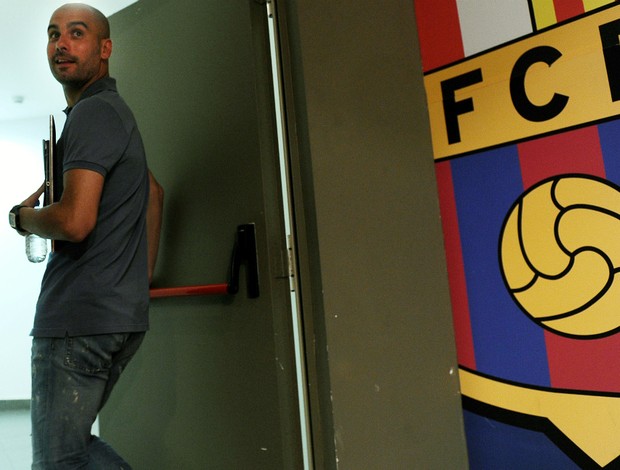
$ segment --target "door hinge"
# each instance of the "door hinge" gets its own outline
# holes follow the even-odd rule
[[[286,266],[282,266],[284,272],[280,276],[276,276],[277,279],[288,279],[291,293],[296,291],[296,278],[295,280],[296,272],[295,259],[293,245],[293,239],[292,235],[288,235],[287,238],[286,254],[285,259],[286,260],[282,259],[283,265],[286,264]]]
[[[296,268],[295,267],[295,259],[293,247],[293,237],[289,234],[287,237],[287,244],[288,266],[288,271],[290,283],[290,288],[291,292],[295,292],[295,288],[296,284],[295,279]]]

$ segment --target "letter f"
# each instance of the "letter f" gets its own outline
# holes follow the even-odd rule
[[[458,116],[475,110],[472,98],[468,98],[460,101],[456,101],[455,96],[455,91],[477,83],[482,82],[482,73],[481,69],[477,69],[441,82],[441,86],[445,121],[448,139],[449,144],[457,143],[461,141]]]

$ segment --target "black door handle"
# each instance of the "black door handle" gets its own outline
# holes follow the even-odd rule
[[[182,296],[215,295],[233,295],[238,294],[241,265],[245,264],[248,298],[258,298],[260,294],[257,250],[256,239],[256,229],[254,223],[238,225],[235,238],[227,283],[150,289],[150,298]]]

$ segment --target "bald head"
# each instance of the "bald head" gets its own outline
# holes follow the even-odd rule
[[[90,17],[92,26],[97,31],[99,39],[110,39],[110,26],[107,17],[99,10],[89,5],[80,3],[68,3],[58,8],[52,15],[52,19],[59,13],[65,13],[70,12],[70,13],[86,15],[86,17]]]

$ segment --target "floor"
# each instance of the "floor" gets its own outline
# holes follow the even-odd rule
[[[30,434],[31,430],[29,410],[25,408],[20,409],[6,410],[0,409],[0,469],[5,470],[25,470],[30,469],[31,461],[31,447]]]

